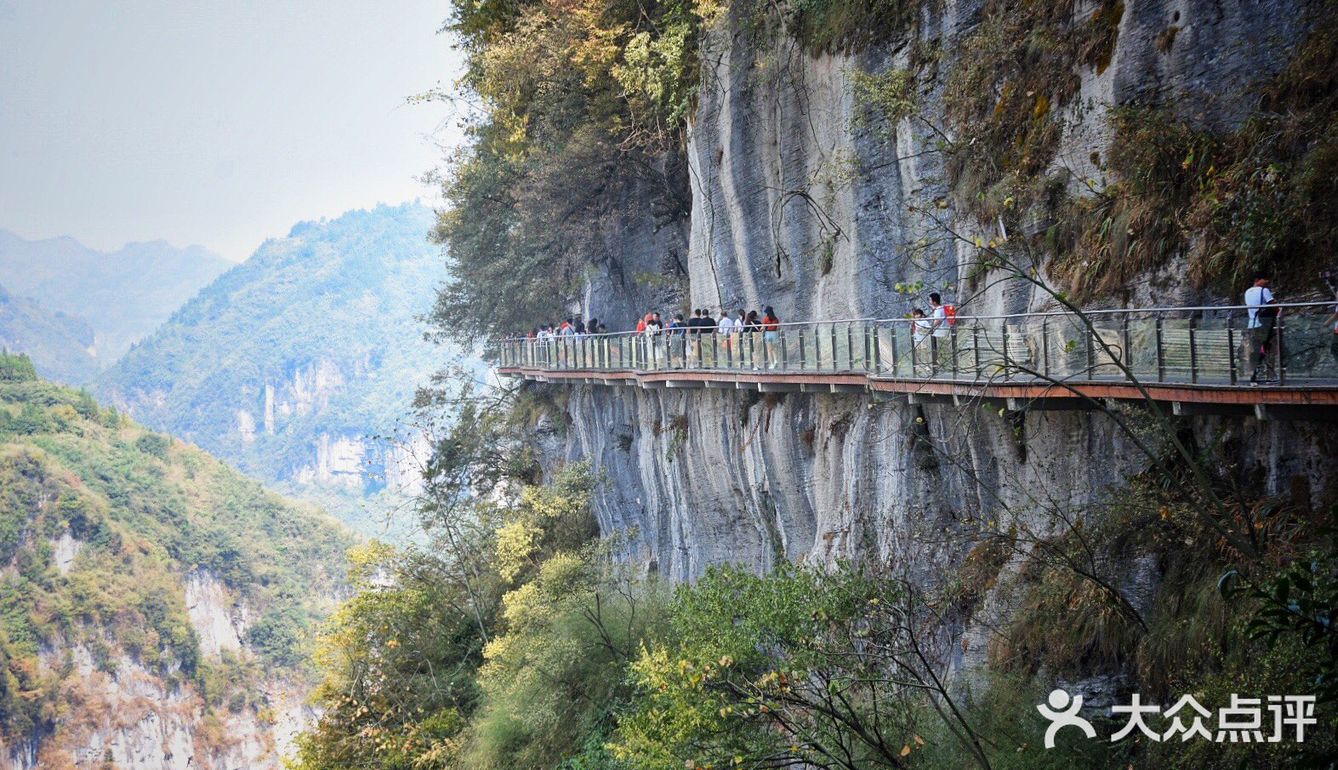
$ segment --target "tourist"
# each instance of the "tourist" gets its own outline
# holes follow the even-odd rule
[[[771,306],[765,306],[764,311],[764,317],[762,323],[763,337],[769,368],[774,369],[778,367],[780,356],[780,327],[781,321]]]
[[[716,328],[720,344],[725,353],[726,366],[732,366],[735,352],[731,337],[736,331],[736,324],[725,309],[721,308]]]
[[[949,363],[951,358],[951,343],[949,339],[951,331],[947,309],[941,299],[941,295],[937,292],[932,292],[929,296],[931,308],[930,314],[932,363],[936,369]]]
[[[1277,304],[1270,287],[1271,281],[1269,274],[1262,272],[1256,274],[1253,285],[1244,292],[1244,302],[1247,307],[1250,351],[1249,356],[1249,363],[1251,370],[1250,385],[1258,384],[1261,365],[1265,368],[1265,381],[1273,381],[1274,369],[1271,358],[1273,338],[1278,314],[1278,308],[1268,306]]]
[[[933,371],[928,363],[932,358],[930,351],[926,349],[925,342],[931,338],[933,326],[923,310],[919,308],[914,308],[911,313],[912,349],[912,375],[917,376],[924,376]]]
[[[701,309],[694,309],[691,316],[686,323],[686,332],[689,338],[686,343],[686,352],[689,366],[699,366],[701,349],[700,343],[701,323]]]
[[[684,359],[686,355],[686,336],[688,329],[682,313],[676,313],[667,326],[668,344],[670,352],[671,365],[676,368],[681,368],[684,364]]]

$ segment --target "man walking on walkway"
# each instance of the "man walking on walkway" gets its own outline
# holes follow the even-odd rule
[[[1273,363],[1271,358],[1278,308],[1268,306],[1277,304],[1270,287],[1270,277],[1267,273],[1261,272],[1256,275],[1253,285],[1245,291],[1244,300],[1248,314],[1248,327],[1250,345],[1249,362],[1251,369],[1250,384],[1258,384],[1260,369],[1262,363],[1266,371],[1265,381],[1270,381],[1274,378]]]

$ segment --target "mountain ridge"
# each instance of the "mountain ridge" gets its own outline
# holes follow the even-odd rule
[[[32,241],[7,230],[0,229],[0,281],[13,295],[34,300],[47,310],[82,317],[92,326],[95,336],[92,353],[99,367],[108,366],[129,349],[132,344],[149,334],[194,293],[233,264],[201,245],[178,247],[165,240],[129,242],[115,251],[102,251],[88,247],[70,235]]]
[[[414,392],[441,364],[441,352],[425,341],[419,317],[430,309],[441,263],[437,248],[426,240],[433,213],[418,202],[350,211],[336,218],[295,223],[288,237],[267,239],[248,260],[219,275],[99,378],[95,391],[148,424],[195,442],[249,474],[303,497],[305,489],[328,505],[330,492],[340,492],[350,503],[341,510],[347,521],[361,520],[360,505],[367,496],[411,491],[417,477],[412,456],[419,439],[391,440],[411,404]]]

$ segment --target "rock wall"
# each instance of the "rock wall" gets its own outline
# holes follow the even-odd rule
[[[46,646],[39,657],[42,675],[60,679],[59,702],[67,706],[52,735],[31,736],[26,744],[0,747],[0,768],[7,770],[72,770],[76,768],[109,766],[125,770],[231,770],[235,768],[278,769],[291,753],[294,736],[313,723],[317,715],[305,701],[308,685],[273,679],[262,682],[259,695],[267,705],[264,714],[250,707],[209,709],[193,681],[177,681],[145,666],[141,661],[122,653],[105,661],[85,644]],[[216,663],[223,654],[245,657],[253,655],[243,641],[249,611],[226,586],[207,571],[198,570],[185,577],[184,589],[190,621],[199,639],[201,656]],[[67,536],[56,543],[57,552],[77,554],[81,544]]]
[[[1017,520],[1042,535],[1055,524],[1047,512],[1059,506],[1077,511],[1111,497],[1130,475],[1148,467],[1150,461],[1109,418],[1089,412],[1034,412],[1008,417],[991,404],[915,406],[854,395],[655,390],[625,387],[577,386],[570,389],[565,430],[547,426],[550,458],[590,461],[603,477],[595,507],[602,532],[622,538],[625,558],[675,580],[692,580],[711,564],[738,563],[766,569],[781,558],[826,563],[838,558],[873,554],[932,584],[954,568],[981,522]],[[1336,481],[1326,460],[1336,448],[1323,426],[1259,421],[1249,418],[1203,418],[1194,426],[1196,438],[1245,482],[1270,495],[1302,489],[1318,500]],[[1149,416],[1139,407],[1119,411],[1163,448]]]
[[[692,579],[711,563],[738,562],[764,569],[778,558],[827,560],[861,551],[899,561],[913,574],[949,569],[961,555],[940,533],[964,515],[1027,516],[1044,497],[1083,503],[1098,499],[1149,463],[1105,416],[1083,413],[1037,413],[1011,418],[987,408],[880,403],[861,396],[653,390],[577,385],[568,389],[563,427],[550,424],[546,440],[550,459],[588,459],[607,477],[596,504],[603,532],[627,537],[627,556],[676,579]],[[706,36],[702,90],[687,136],[692,202],[688,226],[689,301],[692,307],[776,308],[784,320],[903,316],[937,286],[949,295],[970,281],[961,241],[935,238],[934,225],[908,211],[929,208],[964,238],[996,235],[956,209],[936,131],[954,132],[944,114],[944,88],[964,39],[981,22],[982,0],[947,0],[923,6],[916,39],[896,38],[854,54],[811,55],[786,34],[759,35],[748,4],[733,3],[730,17]],[[1052,166],[1070,169],[1076,188],[1084,178],[1107,182],[1092,155],[1107,153],[1112,137],[1108,116],[1114,106],[1151,98],[1205,127],[1233,127],[1257,105],[1251,85],[1280,71],[1304,32],[1307,0],[1269,0],[1260,3],[1156,0],[1123,5],[1113,55],[1105,68],[1078,66],[1079,94],[1063,108],[1061,141]],[[1303,481],[1316,500],[1334,481],[1321,460],[1333,450],[1318,427],[1203,418],[1191,430],[1263,491],[1282,492]],[[922,120],[907,118],[892,126],[858,119],[852,73],[905,68],[916,45],[940,52],[916,93]],[[971,308],[983,313],[1045,309],[1048,298],[1025,282],[975,282]],[[1191,289],[1172,267],[1162,278],[1155,298],[1164,304],[1218,300]],[[1146,304],[1154,291],[1145,281],[1131,289],[1130,304]],[[924,282],[924,292],[911,299],[893,290],[897,283]],[[1089,18],[1097,6],[1079,2],[1073,18]]]
[[[396,495],[415,495],[421,486],[417,458],[425,457],[427,438],[420,434],[390,440],[370,435],[377,429],[370,425],[348,430],[306,434],[302,419],[331,412],[333,401],[348,397],[348,391],[380,375],[370,355],[346,364],[323,358],[291,368],[284,376],[267,378],[262,386],[240,395],[245,407],[236,410],[233,429],[243,445],[251,448],[259,438],[273,438],[289,432],[302,432],[306,443],[291,455],[278,480],[299,486],[359,496],[384,489]]]
[[[959,285],[966,277],[958,242],[942,238],[947,227],[967,239],[998,234],[955,210],[940,148],[942,141],[972,142],[945,117],[944,90],[964,39],[980,22],[983,0],[947,0],[922,6],[918,44],[942,53],[917,88],[917,116],[889,125],[867,117],[855,96],[852,75],[908,68],[915,41],[902,37],[854,54],[811,56],[792,37],[776,36],[760,46],[747,18],[748,3],[734,3],[731,22],[707,36],[701,102],[687,136],[692,186],[689,259],[691,306],[760,308],[772,304],[784,320],[903,316],[912,302],[894,291],[895,284],[923,281],[929,289]],[[1253,86],[1282,70],[1302,35],[1312,0],[1229,2],[1156,0],[1124,4],[1112,59],[1104,70],[1078,65],[1079,91],[1057,118],[1064,130],[1052,168],[1071,172],[1073,193],[1083,193],[1090,178],[1098,188],[1108,180],[1091,158],[1107,157],[1112,137],[1109,109],[1134,102],[1170,105],[1178,115],[1210,129],[1234,126],[1258,105]],[[972,299],[975,312],[1018,312],[1043,306],[1045,298],[1016,287],[999,287]],[[935,210],[946,228],[909,213],[911,207]],[[907,257],[912,245],[925,236],[932,242],[914,261]],[[1078,1],[1073,19],[1090,17],[1097,5]],[[1185,300],[1188,286],[1173,287]]]

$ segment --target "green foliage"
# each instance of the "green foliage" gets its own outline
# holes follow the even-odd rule
[[[616,694],[623,691],[618,660],[634,648],[654,614],[629,591],[616,591],[587,545],[595,535],[589,504],[594,479],[587,466],[575,465],[556,475],[548,486],[528,486],[507,501],[476,501],[464,516],[479,527],[438,524],[439,548],[433,552],[399,551],[377,543],[352,553],[350,579],[357,591],[334,615],[318,643],[318,659],[327,676],[316,694],[326,711],[317,726],[302,739],[298,767],[315,769],[365,767],[399,768],[557,766],[565,757],[598,757],[588,746],[608,728]],[[507,531],[520,532],[508,546]]]
[[[317,649],[317,660],[327,676],[315,694],[325,710],[317,724],[299,743],[298,767],[327,769],[365,767],[370,763],[385,769],[446,767],[456,753],[464,715],[474,708],[479,694],[473,675],[482,661],[483,640],[475,615],[465,609],[470,599],[460,585],[444,578],[433,558],[415,553],[400,554],[389,547],[375,542],[350,553],[350,581],[356,593],[335,612],[323,631]]]
[[[611,767],[612,761],[599,744],[612,727],[615,711],[631,697],[624,674],[626,664],[640,644],[649,640],[658,624],[661,602],[652,587],[619,586],[601,573],[590,556],[561,553],[546,560],[532,581],[504,596],[503,611],[506,633],[493,639],[485,650],[486,663],[479,675],[484,701],[470,731],[470,740],[460,765],[471,768],[545,767]]]
[[[337,566],[347,537],[325,516],[286,503],[193,447],[172,446],[169,438],[107,416],[85,392],[74,392],[36,379],[0,382],[0,496],[0,562],[11,567],[0,578],[0,731],[7,736],[30,736],[59,729],[56,716],[71,707],[63,694],[79,674],[68,667],[39,674],[38,651],[84,647],[100,669],[113,673],[124,654],[172,686],[193,683],[216,705],[259,680],[216,676],[220,662],[204,660],[186,609],[183,581],[190,572],[214,577],[260,616],[253,629],[255,661],[270,676],[304,676],[305,657],[297,644],[325,610],[323,598],[337,586]]]
[[[698,42],[703,25],[715,14],[714,4],[685,0],[648,3],[580,2],[561,7],[536,3],[468,3],[459,5],[449,27],[460,36],[469,61],[465,83],[486,106],[482,116],[469,128],[474,142],[454,158],[444,194],[451,205],[442,212],[434,236],[449,246],[452,281],[442,288],[432,318],[442,335],[462,341],[518,330],[514,327],[558,316],[581,291],[586,268],[615,258],[594,222],[621,215],[629,200],[651,198],[657,222],[676,221],[686,215],[689,199],[681,130],[693,105],[699,78]]]
[[[786,28],[814,55],[826,53],[855,51],[883,42],[908,29],[915,21],[920,11],[921,3],[902,0],[790,0],[780,5]]]
[[[614,753],[634,766],[657,770],[683,767],[774,766],[807,762],[827,766],[832,751],[849,757],[849,767],[898,766],[904,757],[924,745],[915,710],[918,694],[891,684],[897,678],[915,677],[916,664],[901,665],[892,649],[915,611],[905,585],[885,575],[843,564],[831,572],[783,565],[764,578],[736,569],[712,569],[696,586],[681,589],[672,606],[672,633],[667,644],[646,648],[632,670],[642,695],[637,710],[623,721]]]
[[[24,354],[11,354],[7,352],[0,352],[0,382],[16,382],[37,380],[37,374],[30,358]]]
[[[852,120],[854,127],[859,128],[875,125],[879,126],[879,135],[886,141],[894,141],[896,125],[915,111],[918,103],[915,75],[911,70],[891,69],[880,73],[872,73],[856,70],[849,73],[853,96],[858,107]]]
[[[146,433],[135,440],[135,446],[138,451],[151,455],[163,460],[167,460],[167,452],[171,445],[171,439],[165,435],[153,433]]]

